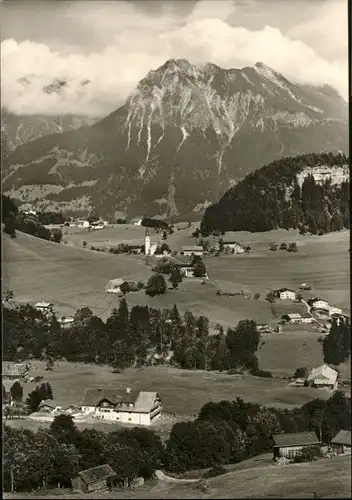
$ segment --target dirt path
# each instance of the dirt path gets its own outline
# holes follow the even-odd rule
[[[199,482],[199,479],[184,479],[172,477],[165,474],[164,473],[164,472],[160,470],[156,470],[155,473],[156,477],[160,480],[176,483],[183,484],[187,484]]]

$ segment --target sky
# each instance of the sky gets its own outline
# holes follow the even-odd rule
[[[0,0],[1,28],[1,104],[12,112],[20,114],[63,114],[67,113],[95,116],[105,116],[122,104],[140,81],[151,70],[157,68],[170,58],[184,58],[195,64],[210,62],[227,69],[251,66],[260,61],[266,64],[292,81],[317,85],[330,84],[347,100],[348,94],[348,45],[347,0],[130,0],[126,1],[42,0]],[[45,93],[42,89],[56,81],[64,79],[67,83],[60,93]]]

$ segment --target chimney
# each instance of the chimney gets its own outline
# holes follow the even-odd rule
[[[129,393],[131,392],[131,389],[130,388],[126,388],[126,393],[130,394]]]

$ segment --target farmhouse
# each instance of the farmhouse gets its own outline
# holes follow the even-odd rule
[[[296,298],[296,294],[293,290],[286,288],[282,288],[275,291],[275,295],[282,300],[295,300]]]
[[[327,388],[333,390],[337,388],[337,384],[338,372],[332,368],[325,364],[312,370],[309,375],[307,379],[308,385],[312,387],[319,388]]]
[[[75,318],[70,317],[62,317],[57,319],[62,329],[68,328],[73,325],[74,319]]]
[[[237,242],[230,239],[225,236],[222,241],[223,241],[224,248],[228,248],[230,249],[236,254],[244,253],[245,251],[243,246]]]
[[[183,246],[182,249],[182,253],[187,256],[195,255],[199,255],[202,256],[203,254],[203,247],[198,245],[194,245],[196,246]]]
[[[192,266],[185,264],[176,264],[175,267],[177,267],[180,271],[183,277],[194,277],[194,273],[193,266]]]
[[[116,278],[108,281],[105,287],[105,291],[109,293],[122,294],[121,287],[126,281],[120,278]]]
[[[290,313],[282,316],[282,319],[285,321],[292,323],[300,323],[302,322],[302,318],[301,314],[297,313]]]
[[[35,309],[36,309],[44,314],[48,314],[53,312],[53,305],[52,303],[44,302],[39,302],[34,305]]]
[[[339,308],[334,307],[330,307],[329,310],[329,317],[330,317],[335,314],[339,314],[340,315],[342,314],[342,310]]]
[[[19,211],[26,215],[32,215],[36,216],[37,214],[33,207],[29,204],[24,204],[19,207]]]
[[[2,362],[2,379],[5,380],[11,380],[15,381],[17,379],[21,380],[22,379],[26,376],[29,370],[29,366],[27,364],[23,364],[11,362]]]
[[[57,410],[61,410],[62,408],[54,400],[48,399],[41,401],[41,402],[38,407],[37,411],[42,412],[52,413],[56,411]]]
[[[98,418],[111,420],[126,423],[149,426],[155,418],[160,417],[162,409],[162,402],[156,392],[134,391],[128,388],[125,390],[106,390],[100,389],[86,389],[84,398],[81,404],[82,413],[89,414]]]
[[[93,493],[97,492],[106,491],[110,488],[110,482],[116,475],[113,469],[108,464],[104,464],[78,473],[77,477],[72,480],[72,486],[74,491],[85,493]]]
[[[324,309],[329,310],[330,308],[330,307],[327,301],[324,300],[319,298],[313,298],[308,300],[308,304],[312,307],[316,309]]]
[[[71,223],[70,222],[70,226],[76,227],[74,226],[76,226],[80,228],[88,228],[90,227],[90,223],[87,220],[81,219],[78,220]]]
[[[349,319],[348,316],[343,314],[338,314],[334,313],[331,315],[331,319],[334,319],[338,321],[338,322],[341,321],[345,323],[348,323]]]
[[[137,218],[139,217],[135,218],[131,220],[131,224],[139,226],[142,224],[142,218]]]
[[[347,430],[340,430],[337,434],[331,441],[331,446],[333,451],[338,454],[351,453],[351,431]]]
[[[302,321],[302,323],[312,323],[314,318],[313,317],[311,314],[306,312],[301,315]]]
[[[272,434],[273,444],[273,451],[274,459],[278,459],[284,457],[289,459],[293,458],[301,453],[304,449],[312,447],[320,446],[320,442],[315,433],[316,432],[302,432],[298,433]]]

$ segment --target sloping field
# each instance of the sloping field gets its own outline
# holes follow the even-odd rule
[[[254,293],[258,292],[264,294],[273,289],[285,286],[297,289],[303,281],[312,285],[312,291],[316,296],[320,296],[348,311],[350,307],[350,254],[348,250],[350,243],[348,231],[320,236],[301,236],[294,232],[278,230],[267,233],[231,233],[238,242],[252,245],[253,253],[248,255],[229,256],[217,258],[206,258],[206,265],[210,279],[229,281],[240,284],[248,288]],[[298,253],[291,253],[280,250],[273,252],[268,249],[271,242],[293,242],[297,243]]]
[[[147,279],[151,274],[150,270],[144,263],[142,258],[125,256],[118,256],[81,249],[71,248],[66,245],[48,242],[17,231],[17,239],[11,239],[5,234],[3,240],[3,287],[13,290],[16,301],[34,303],[41,300],[49,300],[53,302],[59,314],[73,314],[78,308],[89,307],[98,315],[118,305],[118,298],[113,295],[103,292],[104,286],[109,279],[139,275],[139,279]]]
[[[254,402],[264,405],[273,405],[279,407],[292,407],[306,403],[315,397],[328,398],[330,394],[324,391],[320,391],[310,388],[292,388],[288,387],[287,381],[276,379],[265,379],[249,376],[242,378],[215,372],[183,370],[169,367],[145,367],[140,369],[128,368],[121,374],[114,374],[111,367],[84,364],[80,363],[59,362],[52,373],[45,371],[45,362],[36,361],[32,363],[31,375],[35,376],[40,375],[51,384],[55,400],[59,405],[80,404],[84,395],[85,388],[124,388],[129,387],[139,390],[157,391],[163,402],[164,411],[181,415],[192,415],[198,413],[201,407],[208,401],[232,400],[239,396],[247,401]],[[36,387],[37,383],[25,383],[23,387],[24,391],[24,398]]]
[[[134,498],[138,499],[149,498],[268,498],[313,498],[314,492],[317,498],[351,498],[351,457],[341,456],[328,459],[323,459],[316,462],[284,466],[262,465],[260,461],[249,468],[243,468],[206,481],[210,488],[205,491],[199,483],[181,484],[175,482],[153,481],[136,490],[117,490],[110,492],[94,494],[94,498],[104,499],[117,498]],[[60,494],[56,489],[56,494],[41,496],[37,493],[28,496],[40,498],[72,498],[72,493]],[[24,498],[18,494],[4,494],[5,498]],[[88,498],[90,494],[75,494],[74,499]]]

